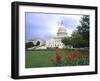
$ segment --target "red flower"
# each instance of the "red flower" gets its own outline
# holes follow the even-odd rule
[[[50,62],[54,62],[54,60],[52,59],[50,59]]]
[[[56,57],[56,58],[57,63],[60,59],[61,61],[61,57],[57,52]]]
[[[75,61],[79,60],[81,58],[77,55],[75,54],[71,54],[68,56],[70,60]]]

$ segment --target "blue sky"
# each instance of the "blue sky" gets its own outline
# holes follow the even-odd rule
[[[39,13],[29,13],[27,12],[25,16],[25,41],[37,39],[43,39],[45,40],[53,36],[56,36],[57,35],[57,31],[60,25],[59,24],[59,23],[62,19],[63,23],[63,24],[66,28],[68,35],[69,36],[71,35],[72,31],[74,31],[76,29],[77,25],[81,24],[79,22],[81,19],[82,15],[69,15],[65,14],[67,15],[59,14],[53,14]]]

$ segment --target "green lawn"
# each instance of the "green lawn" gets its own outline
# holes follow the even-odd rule
[[[60,50],[39,50],[26,51],[25,60],[25,67],[28,68],[43,67],[49,67],[64,66],[69,66],[84,65],[89,65],[89,51],[85,51],[73,50],[62,50],[58,49]],[[58,51],[60,56],[61,56],[60,62],[56,62],[56,55],[57,51]],[[69,58],[71,54],[75,54],[76,55],[75,59],[73,61],[73,57],[72,60]],[[77,60],[76,56],[77,58],[78,55],[79,59]],[[49,60],[53,59],[53,62]]]

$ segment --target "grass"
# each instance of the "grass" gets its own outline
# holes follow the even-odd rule
[[[65,50],[63,51],[59,49],[60,50],[38,50],[26,51],[25,60],[25,67],[28,68],[43,67],[50,67],[65,66],[69,66],[84,65],[89,65],[89,51],[85,51],[73,50]],[[77,55],[81,58],[78,60],[74,61],[69,59],[69,55],[72,54],[72,53]],[[56,61],[55,56],[56,58],[56,51],[59,51],[60,57],[61,55],[61,59],[60,62],[61,60],[61,65],[57,64]],[[50,59],[53,59],[54,61],[55,62],[50,62]]]

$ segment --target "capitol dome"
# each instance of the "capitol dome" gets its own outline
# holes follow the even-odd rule
[[[65,48],[66,46],[62,43],[62,39],[63,37],[67,37],[67,32],[66,28],[63,24],[63,21],[62,21],[59,23],[59,27],[57,32],[57,36],[54,37],[46,41],[46,47],[49,48]]]
[[[59,37],[66,37],[67,36],[67,32],[65,27],[64,26],[60,26],[58,30],[57,35]]]

